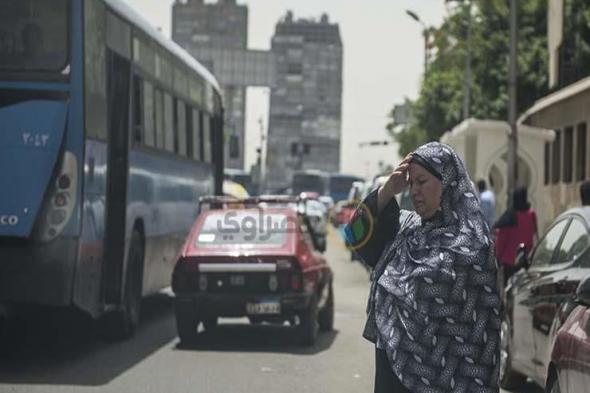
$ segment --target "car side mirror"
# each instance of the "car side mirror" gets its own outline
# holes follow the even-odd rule
[[[581,281],[577,288],[576,295],[576,302],[588,306],[590,306],[590,276],[587,277]]]
[[[528,269],[530,266],[530,262],[525,244],[524,243],[520,243],[517,250],[516,257],[516,267],[521,268]]]

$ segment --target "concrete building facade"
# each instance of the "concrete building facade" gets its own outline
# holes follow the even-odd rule
[[[268,171],[266,184],[270,188],[279,188],[288,184],[294,171],[304,169],[316,169],[331,172],[338,172],[340,167],[340,151],[342,104],[342,71],[343,49],[338,25],[330,23],[328,16],[324,14],[319,20],[295,19],[289,11],[286,16],[277,23],[275,33],[272,39],[272,50],[276,60],[276,86],[271,91],[267,162]]]
[[[343,49],[338,25],[330,22],[327,15],[323,15],[319,20],[295,19],[290,11],[277,23],[270,51],[247,50],[248,9],[234,0],[219,0],[215,3],[206,3],[202,0],[177,0],[173,6],[173,39],[195,57],[217,77],[223,89],[226,108],[226,141],[231,141],[239,146],[237,157],[231,154],[230,143],[226,143],[226,168],[244,168],[246,90],[248,86],[270,87],[271,95],[266,164],[266,189],[273,189],[288,186],[293,172],[299,169],[318,169],[333,172],[339,172],[342,104],[342,73]]]

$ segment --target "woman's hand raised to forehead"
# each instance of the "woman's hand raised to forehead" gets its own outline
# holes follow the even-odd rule
[[[394,170],[384,185],[378,190],[378,207],[380,211],[388,204],[390,200],[405,189],[408,185],[408,171],[412,156],[411,153],[406,156]]]

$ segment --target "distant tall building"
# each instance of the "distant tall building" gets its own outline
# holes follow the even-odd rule
[[[173,40],[181,45],[207,68],[216,75],[223,90],[226,109],[225,123],[226,127],[225,134],[227,141],[233,139],[238,148],[238,155],[229,150],[230,143],[226,143],[225,160],[226,167],[233,168],[244,168],[245,113],[246,87],[237,85],[230,80],[224,79],[223,71],[231,67],[231,57],[214,56],[225,51],[246,51],[248,34],[248,8],[243,5],[238,5],[235,0],[220,0],[215,4],[206,3],[202,0],[194,0],[182,1],[176,0],[173,6],[172,35]]]
[[[267,184],[270,188],[283,186],[288,184],[294,171],[300,169],[316,169],[334,172],[340,171],[340,145],[341,137],[343,49],[338,25],[330,23],[327,14],[322,15],[319,21],[302,19],[294,20],[292,12],[288,12],[286,16],[277,23],[275,33],[272,39],[272,50],[276,59],[276,85],[271,94],[267,165],[268,171]]]
[[[239,147],[239,155],[235,158],[228,147],[232,143],[226,143],[226,166],[230,168],[244,168],[246,87],[251,86],[271,87],[271,100],[266,163],[267,173],[266,188],[288,187],[293,171],[299,169],[318,169],[328,171],[338,171],[340,164],[342,73],[343,49],[338,25],[330,23],[327,15],[323,14],[319,20],[294,19],[291,11],[277,23],[271,51],[247,50],[248,10],[246,6],[237,4],[235,0],[219,0],[215,3],[206,3],[202,0],[176,0],[173,9],[172,38],[188,51],[217,77],[223,89],[226,109],[226,141],[237,138]]]

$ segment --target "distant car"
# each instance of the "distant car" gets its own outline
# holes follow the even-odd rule
[[[172,286],[175,296],[176,321],[180,340],[184,343],[196,343],[199,337],[197,329],[201,321],[206,330],[215,329],[219,317],[248,317],[252,323],[269,322],[282,323],[288,321],[294,325],[300,343],[311,346],[315,341],[319,330],[327,331],[333,329],[334,308],[333,273],[322,253],[325,249],[325,235],[315,233],[304,208],[294,209],[292,204],[301,205],[307,201],[295,197],[231,199],[218,197],[201,199],[201,206],[209,205],[210,209],[200,214],[179,256],[173,273]]]
[[[321,196],[317,199],[325,206],[327,212],[330,212],[333,208],[335,204],[334,199],[330,196]]]
[[[276,207],[288,207],[307,216],[312,227],[315,233],[321,237],[327,235],[327,226],[329,215],[324,205],[318,199],[317,193],[301,193],[299,197],[301,201],[305,199],[305,203],[297,202],[293,202],[297,199],[283,195],[262,195],[260,200],[259,207],[267,207],[272,205]],[[269,199],[274,200],[270,204],[263,201]]]
[[[547,375],[546,393],[573,393],[586,392],[590,390],[590,276],[582,281],[578,287],[575,301],[578,305],[570,314],[557,333],[553,347],[550,364]]]
[[[501,328],[500,386],[510,390],[516,389],[529,377],[540,386],[545,386],[551,366],[551,353],[556,334],[571,309],[566,306],[574,299],[576,290],[582,279],[590,274],[590,207],[570,209],[558,216],[541,238],[528,258],[523,245],[519,251],[516,263],[522,268],[510,278],[504,292],[504,309]],[[575,390],[580,392],[589,390]]]

